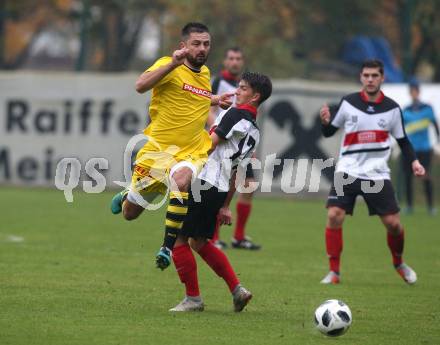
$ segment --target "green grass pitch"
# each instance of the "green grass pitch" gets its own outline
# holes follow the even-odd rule
[[[358,203],[355,216],[347,219],[344,230],[344,249],[342,261],[342,283],[338,286],[323,286],[318,283],[327,271],[323,234],[325,222],[324,201],[293,201],[285,199],[256,199],[249,225],[249,234],[264,246],[261,252],[247,252],[228,249],[227,253],[243,284],[254,293],[254,298],[243,313],[233,314],[231,297],[224,283],[198,258],[199,278],[206,309],[204,313],[172,314],[167,311],[180,301],[184,292],[173,266],[163,272],[154,267],[154,258],[162,238],[164,210],[142,215],[137,221],[127,222],[109,212],[111,193],[95,194],[74,193],[74,204],[66,203],[61,192],[52,190],[19,189],[1,187],[0,195],[0,344],[58,344],[180,344],[202,345],[213,344],[332,344],[369,345],[440,344],[440,217],[428,217],[421,207],[413,216],[402,217],[406,230],[406,261],[418,272],[419,280],[415,286],[407,286],[392,268],[384,230],[377,217],[368,217],[365,205]],[[339,338],[325,338],[313,328],[313,311],[323,301],[331,298],[343,299],[352,309],[354,322],[347,334]],[[222,237],[229,240],[232,228],[222,228]]]

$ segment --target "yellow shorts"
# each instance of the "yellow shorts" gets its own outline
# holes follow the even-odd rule
[[[147,151],[143,148],[138,153],[136,157],[136,162],[134,167],[130,189],[144,195],[150,193],[161,194],[165,195],[167,193],[169,184],[169,176],[172,176],[179,168],[186,167],[190,168],[193,172],[193,179],[197,176],[203,167],[207,160],[207,153],[205,152],[199,154],[195,153],[189,154],[180,154],[173,155],[157,152]]]

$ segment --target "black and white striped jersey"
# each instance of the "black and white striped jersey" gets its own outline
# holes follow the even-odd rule
[[[401,109],[397,103],[382,93],[376,102],[369,102],[366,94],[357,92],[343,97],[336,111],[332,113],[331,125],[337,128],[343,128],[345,132],[343,136],[340,150],[339,159],[336,168],[336,172],[344,172],[357,178],[373,180],[390,179],[390,170],[387,163],[391,153],[391,136],[397,139],[401,139],[406,138],[403,122]]]
[[[205,181],[223,191],[228,191],[231,173],[240,163],[244,168],[248,162],[242,162],[246,158],[251,158],[258,144],[260,137],[259,129],[255,121],[256,115],[256,108],[248,105],[233,107],[220,113],[212,127],[210,132],[214,131],[219,137],[223,139],[209,156],[208,160],[204,167],[198,176],[198,178]]]

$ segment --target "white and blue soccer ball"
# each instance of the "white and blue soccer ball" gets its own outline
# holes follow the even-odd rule
[[[350,309],[344,302],[335,299],[331,299],[324,302],[316,309],[315,314],[315,321],[316,327],[319,331],[325,335],[334,337],[339,336],[343,334],[347,331],[350,326],[352,322],[352,314]]]

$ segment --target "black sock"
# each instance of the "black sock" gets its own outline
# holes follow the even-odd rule
[[[432,209],[433,207],[433,185],[431,180],[429,179],[428,179],[424,181],[424,186],[427,204],[429,209]]]
[[[169,204],[167,209],[165,229],[165,234],[164,239],[163,246],[168,248],[168,249],[172,250],[176,241],[178,233],[179,233],[182,227],[188,211],[188,192],[171,192]]]

